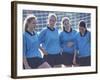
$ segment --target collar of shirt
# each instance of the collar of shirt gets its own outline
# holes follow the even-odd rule
[[[28,31],[26,31],[29,35],[34,36],[35,34],[34,30],[32,33]]]
[[[72,32],[72,27],[69,32],[65,30],[65,27],[64,30],[67,34],[68,33]]]
[[[55,28],[46,27],[50,30],[53,31],[55,30]]]
[[[80,33],[80,36],[83,37],[87,34],[87,29],[82,36],[82,33]]]

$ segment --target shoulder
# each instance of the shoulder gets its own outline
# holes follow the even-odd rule
[[[59,34],[62,36],[64,33],[64,31],[62,29]]]
[[[44,28],[39,32],[41,33],[42,32],[46,32],[48,30],[46,26],[45,28]]]
[[[47,28],[46,26],[45,28],[44,28],[40,31],[38,35],[40,36],[44,36],[46,33],[48,29]]]
[[[88,34],[92,34],[91,33],[88,29],[87,32]]]
[[[64,32],[65,31],[61,31],[60,34],[63,34]]]
[[[23,38],[24,40],[28,39],[28,35],[29,36],[27,32],[24,32],[23,34]]]
[[[87,30],[87,35],[89,35],[90,37],[91,33],[91,32]]]
[[[76,38],[80,37],[80,32],[76,32],[76,37],[75,35]]]
[[[35,36],[39,36],[39,32],[35,32]]]
[[[79,33],[77,31],[73,29],[72,32],[75,33]]]
[[[23,32],[23,37],[24,37],[28,36],[27,32]]]

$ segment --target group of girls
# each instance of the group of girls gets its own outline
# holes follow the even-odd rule
[[[56,25],[57,20],[57,16],[53,13],[50,13],[48,17],[48,22],[46,27],[44,26],[45,28],[41,30],[39,34],[35,31],[35,29],[37,25],[37,18],[34,16],[29,16],[25,19],[24,24],[25,30],[23,34],[23,68],[26,69],[41,68],[45,68],[58,67],[62,65],[62,64],[66,66],[66,67],[69,66],[71,67],[72,65],[83,66],[90,66],[91,64],[91,56],[90,52],[91,44],[91,35],[87,28],[85,21],[80,21],[78,26],[79,30],[79,32],[75,31],[77,30],[72,29],[70,21],[68,17],[63,17],[61,23],[62,30],[59,34],[59,30]],[[42,52],[43,56],[41,54]]]

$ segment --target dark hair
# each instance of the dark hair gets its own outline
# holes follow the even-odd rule
[[[84,21],[80,21],[79,26],[82,27],[86,28],[86,23]]]
[[[69,21],[70,24],[70,19],[67,17],[63,17],[61,23],[62,30],[65,30],[65,27],[63,25],[66,20]]]
[[[29,24],[34,18],[35,20],[35,17],[31,17],[27,19],[25,25],[25,31],[27,31],[28,26],[28,22]]]

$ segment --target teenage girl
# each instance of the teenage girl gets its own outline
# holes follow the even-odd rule
[[[56,23],[57,19],[56,15],[51,13],[50,15],[49,13],[48,19],[48,23],[45,29],[43,29],[40,33],[39,38],[42,45],[42,48],[45,54],[44,57],[45,60],[53,67],[57,66],[61,64],[61,50],[59,38],[58,29],[56,27]]]
[[[36,17],[32,15],[28,16],[25,20],[24,25],[25,23],[25,32],[23,34],[23,59],[24,69],[28,69],[39,68],[48,68],[51,66],[43,59],[39,50],[40,46],[39,45],[39,41],[37,33],[36,34],[35,29],[37,22]]]
[[[60,34],[60,42],[62,50],[62,62],[65,66],[69,67],[67,66],[73,66],[71,65],[76,64],[76,59],[75,46],[75,39],[77,31],[76,33],[76,31],[72,29],[69,18],[68,17],[64,17],[62,20],[62,22],[61,22],[63,30]]]
[[[91,35],[90,31],[87,30],[85,21],[80,21],[79,24],[79,32],[76,38],[76,45],[77,47],[76,48],[79,53],[78,54],[77,59],[77,63],[81,66],[90,66],[91,64]]]

